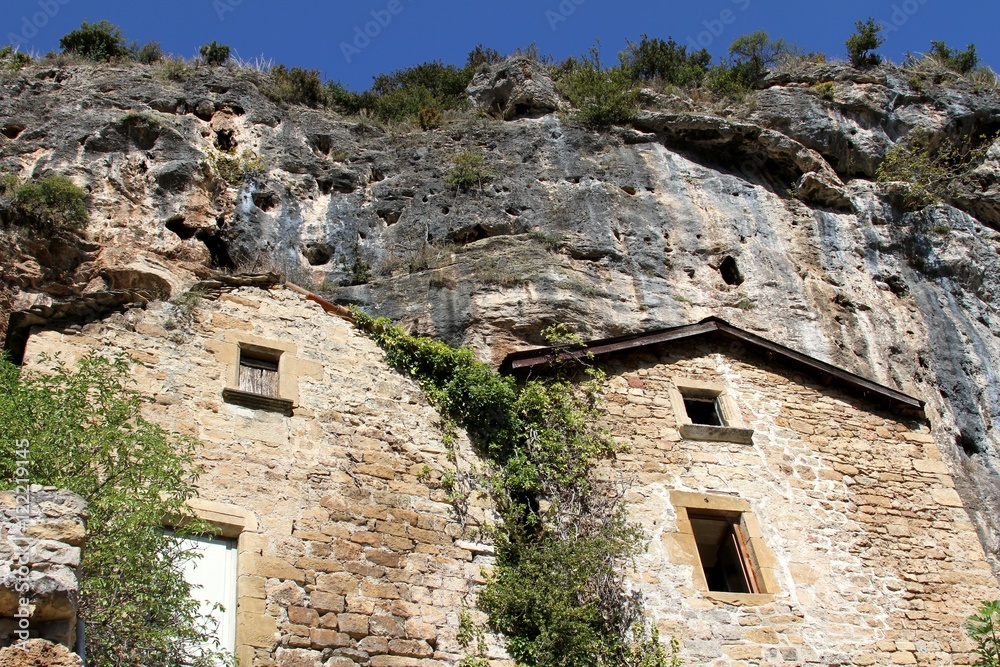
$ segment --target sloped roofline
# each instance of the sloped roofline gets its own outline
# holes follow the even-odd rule
[[[736,327],[717,317],[711,317],[695,324],[586,342],[582,347],[558,350],[560,358],[578,358],[587,354],[597,357],[627,353],[644,348],[701,338],[711,338],[737,342],[763,355],[768,359],[805,372],[817,378],[825,385],[836,385],[853,393],[860,398],[897,407],[922,411],[926,403],[907,394]],[[549,363],[558,348],[544,347],[511,353],[503,361],[500,368],[503,373],[519,374]]]

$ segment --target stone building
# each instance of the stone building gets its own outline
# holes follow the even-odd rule
[[[26,320],[36,323],[22,354],[25,368],[42,367],[39,356],[47,353],[71,362],[90,350],[132,355],[137,388],[152,399],[145,416],[173,430],[201,440],[199,498],[191,503],[193,511],[216,526],[219,537],[198,545],[206,554],[198,567],[214,569],[205,579],[233,615],[221,617],[223,633],[244,667],[325,665],[331,667],[419,665],[423,667],[456,664],[462,651],[456,640],[460,611],[469,608],[490,548],[466,539],[483,518],[483,508],[472,505],[458,518],[440,482],[442,470],[454,467],[442,442],[438,416],[416,383],[387,367],[377,346],[345,320],[325,313],[322,306],[289,289],[244,287],[230,291],[209,289],[205,299],[182,306],[160,301],[79,326],[51,309]],[[470,455],[462,439],[456,445],[460,466]],[[62,322],[38,323],[47,316]]]
[[[971,645],[960,626],[981,600],[998,597],[997,583],[932,437],[921,401],[715,320],[696,325],[589,344],[597,362],[609,371],[604,425],[632,447],[605,470],[630,478],[629,507],[651,541],[631,576],[662,636],[679,638],[687,665],[969,665]],[[443,470],[477,464],[464,438],[450,451],[442,440],[438,417],[415,382],[391,369],[376,346],[320,299],[278,286],[218,284],[187,306],[160,302],[100,317],[79,327],[50,312],[22,318],[12,331],[25,367],[36,367],[45,352],[71,360],[89,350],[132,355],[139,389],[152,398],[147,417],[202,441],[200,496],[191,509],[218,527],[218,537],[204,543],[213,579],[230,602],[232,645],[243,666],[441,666],[457,664],[463,652],[457,637],[460,613],[474,607],[475,593],[490,563],[491,549],[473,539],[489,511],[476,495],[459,514],[441,483]],[[528,351],[509,355],[502,368],[514,373],[537,372],[548,353]]]
[[[711,318],[697,325],[588,343],[595,362],[608,370],[605,427],[631,447],[613,466],[633,482],[626,499],[650,540],[633,577],[663,635],[681,638],[686,665],[969,665],[971,644],[961,626],[982,600],[996,598],[998,585],[930,431],[921,401]],[[519,374],[542,368],[549,356],[537,350],[509,355],[503,367]]]

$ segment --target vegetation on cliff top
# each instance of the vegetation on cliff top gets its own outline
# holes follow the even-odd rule
[[[319,70],[275,65],[262,59],[246,63],[230,57],[229,46],[212,42],[201,47],[201,58],[190,64],[182,58],[165,56],[156,41],[142,46],[128,42],[118,27],[107,21],[83,24],[62,38],[63,57],[75,57],[101,62],[126,62],[157,63],[166,78],[181,79],[189,75],[198,63],[214,66],[227,64],[269,72],[272,82],[263,84],[261,89],[277,102],[335,109],[343,113],[363,115],[384,122],[407,122],[429,130],[440,126],[449,114],[466,113],[470,107],[465,90],[481,67],[503,60],[502,53],[481,44],[471,51],[462,66],[430,61],[376,76],[370,89],[355,93],[335,81],[324,81]],[[579,121],[596,125],[626,122],[639,107],[639,88],[651,88],[674,93],[685,93],[699,100],[742,98],[772,70],[791,67],[803,61],[825,62],[823,53],[808,53],[781,38],[771,38],[764,30],[737,37],[729,46],[729,56],[714,63],[707,50],[690,51],[673,40],[643,35],[638,42],[630,41],[618,55],[618,64],[603,66],[597,47],[581,57],[571,56],[559,62],[541,55],[533,45],[514,52],[544,64],[558,87],[574,104]],[[989,67],[980,67],[974,44],[961,51],[934,40],[926,56],[907,58],[906,67],[926,60],[967,78],[978,86],[997,87],[996,75]],[[872,18],[856,22],[856,31],[845,41],[847,59],[853,67],[870,68],[883,62],[877,50],[884,41],[881,25]],[[32,59],[7,47],[0,54],[0,67],[7,69],[20,69]]]

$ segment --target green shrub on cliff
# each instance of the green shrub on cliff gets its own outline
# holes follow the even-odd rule
[[[604,126],[626,122],[632,118],[638,110],[638,91],[628,70],[622,66],[604,68],[601,62],[599,48],[595,46],[590,51],[588,55],[579,59],[574,59],[563,68],[565,72],[556,83],[577,110],[576,115],[577,119],[589,125]]]
[[[621,65],[633,80],[656,81],[684,88],[699,85],[704,79],[710,67],[711,55],[707,50],[701,49],[689,54],[686,46],[678,45],[671,37],[667,41],[643,35],[638,43],[628,42],[627,48],[619,54]]]
[[[89,216],[86,200],[86,192],[65,176],[56,175],[43,178],[37,181],[19,182],[16,177],[9,175],[0,180],[0,215],[5,222],[47,233],[63,230],[82,230],[88,224]]]
[[[883,27],[873,18],[869,17],[866,21],[856,21],[856,31],[845,42],[849,59],[853,67],[860,68],[873,67],[881,63],[882,59],[875,51],[886,41],[881,34]]]
[[[220,44],[213,40],[213,41],[200,47],[199,52],[205,64],[212,66],[220,66],[225,64],[230,58],[230,47],[224,44]]]
[[[27,479],[29,483],[71,489],[89,502],[88,537],[80,565],[80,616],[86,626],[87,662],[93,667],[113,667],[142,664],[152,667],[207,667],[232,660],[220,652],[201,648],[213,645],[211,620],[202,616],[183,575],[183,564],[193,556],[180,549],[178,539],[163,532],[164,520],[185,516],[184,502],[195,494],[194,440],[167,432],[140,416],[144,399],[131,387],[131,365],[125,357],[105,358],[93,353],[86,355],[72,368],[51,359],[46,372],[30,373],[0,358],[0,480]],[[186,532],[202,529],[200,524],[188,524]]]
[[[105,20],[91,24],[84,20],[80,28],[67,34],[60,39],[60,45],[64,53],[78,55],[88,59],[100,62],[108,62],[114,60],[128,59],[132,53],[119,27]]]
[[[21,69],[32,62],[32,58],[29,54],[19,51],[12,45],[8,45],[0,48],[0,70],[17,71]]]

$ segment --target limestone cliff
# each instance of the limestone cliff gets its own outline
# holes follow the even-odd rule
[[[811,65],[772,75],[744,103],[726,108],[646,91],[644,109],[629,126],[600,131],[576,125],[541,68],[521,60],[503,64],[515,75],[484,70],[469,89],[474,100],[506,121],[482,113],[448,120],[442,129],[427,132],[270,101],[267,75],[235,68],[200,68],[178,82],[144,66],[35,65],[0,78],[0,168],[23,178],[65,173],[89,192],[92,219],[85,238],[66,233],[44,238],[4,228],[0,317],[86,293],[90,304],[124,304],[130,297],[173,299],[215,271],[275,271],[340,303],[353,302],[450,342],[469,344],[494,363],[514,348],[541,343],[538,331],[546,324],[565,321],[590,338],[695,322],[711,315],[923,398],[937,437],[990,553],[1000,552],[1000,377],[1000,319],[996,306],[1000,292],[1000,143],[953,201],[918,209],[905,205],[898,188],[873,180],[888,147],[918,129],[935,138],[994,135],[1000,127],[1000,96],[955,77],[916,83],[892,65],[862,73],[842,65]],[[481,186],[462,191],[446,181],[454,157],[467,149],[483,153],[491,175]],[[234,186],[219,174],[227,151],[263,158],[263,167]]]

